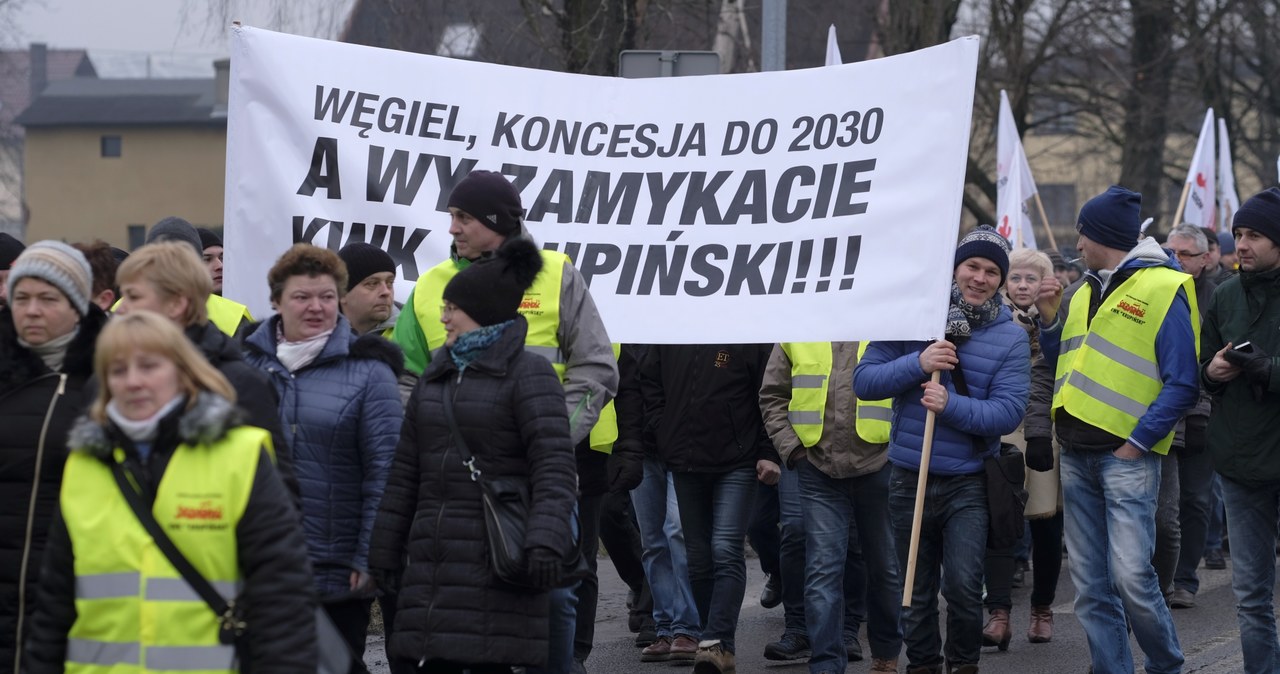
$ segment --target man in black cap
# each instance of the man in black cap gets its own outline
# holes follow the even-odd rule
[[[1088,639],[1094,673],[1133,672],[1127,624],[1146,655],[1145,669],[1151,674],[1180,672],[1184,659],[1152,561],[1155,545],[1155,511],[1163,457],[1172,444],[1175,424],[1195,403],[1200,392],[1197,380],[1195,293],[1192,277],[1178,270],[1154,239],[1141,237],[1141,195],[1115,185],[1085,204],[1078,217],[1078,247],[1089,270],[1060,319],[1042,329],[1041,341],[1046,362],[1056,367],[1056,388],[1051,406],[1056,434],[1062,448],[1060,462],[1071,575],[1077,590],[1075,611]],[[1042,322],[1054,314],[1042,313]]]
[[[207,303],[208,319],[221,331],[239,341],[243,341],[253,323],[253,318],[245,305],[222,297],[218,294],[210,294]],[[161,241],[179,241],[190,244],[201,259],[205,258],[205,246],[196,228],[187,221],[179,217],[169,216],[156,223],[147,234],[145,245]]]
[[[25,245],[14,237],[6,233],[0,233],[0,309],[7,305],[7,295],[6,291],[8,274],[17,258],[25,249]]]
[[[349,243],[337,253],[348,268],[348,288],[340,303],[341,310],[357,334],[376,332],[390,339],[400,310],[394,301],[394,285],[396,264],[389,254],[381,248],[367,243]]]
[[[206,228],[197,228],[197,233],[201,242],[203,263],[209,271],[213,285],[213,294],[221,297],[223,290],[223,243],[220,237],[214,232]]]
[[[1249,674],[1280,670],[1280,652],[1273,607],[1277,521],[1280,516],[1280,415],[1275,414],[1280,398],[1275,354],[1280,354],[1280,191],[1275,186],[1248,199],[1235,214],[1232,225],[1241,270],[1218,287],[1207,310],[1203,332],[1201,380],[1215,399],[1207,430],[1207,444],[1216,471],[1220,474],[1231,542],[1232,576],[1245,670]]]

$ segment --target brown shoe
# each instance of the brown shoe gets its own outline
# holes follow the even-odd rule
[[[1031,610],[1030,621],[1027,637],[1030,643],[1047,643],[1052,640],[1054,615],[1050,606],[1033,606]]]
[[[663,636],[657,639],[654,643],[644,648],[641,652],[641,662],[651,662],[664,661],[668,659],[673,641],[671,637]]]
[[[698,648],[698,642],[688,635],[679,634],[671,641],[669,651],[666,660],[671,661],[694,661]]]
[[[990,616],[982,632],[983,646],[996,646],[1002,651],[1007,650],[1011,639],[1011,630],[1009,626],[1009,610],[997,608],[991,610]]]
[[[897,658],[873,658],[870,672],[896,673],[898,670],[898,663]]]
[[[720,640],[706,640],[699,643],[694,662],[693,674],[732,674],[736,671],[735,658],[734,654],[726,650]]]

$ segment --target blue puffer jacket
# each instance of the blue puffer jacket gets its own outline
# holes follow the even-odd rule
[[[941,381],[950,393],[946,407],[937,417],[929,473],[943,475],[973,474],[983,470],[983,456],[997,452],[1001,436],[1015,430],[1021,422],[1026,409],[1030,385],[1030,350],[1026,331],[1013,322],[1008,308],[1003,306],[997,320],[975,331],[970,339],[959,345],[958,355],[970,396],[957,394],[950,372],[944,372]],[[893,398],[893,420],[888,460],[895,465],[912,470],[919,470],[926,414],[923,406],[921,385],[930,378],[921,368],[919,355],[927,345],[926,341],[872,342],[854,370],[854,389],[858,398],[871,400]],[[985,453],[975,452],[974,435],[984,439]]]
[[[396,378],[403,365],[403,356],[397,346],[377,335],[356,336],[342,315],[320,355],[312,363],[291,374],[276,356],[278,315],[264,322],[247,338],[245,360],[266,372],[279,395],[281,424],[294,458],[294,468],[301,492],[303,527],[310,559],[315,569],[317,591],[322,598],[348,592],[351,570],[366,571],[371,532],[401,430],[403,414]]]

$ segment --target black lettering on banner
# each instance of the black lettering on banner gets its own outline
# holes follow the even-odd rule
[[[316,188],[325,189],[329,199],[341,199],[341,185],[339,170],[337,138],[318,137],[315,144],[308,174],[298,189],[297,194],[303,196],[313,196]]]
[[[794,222],[802,218],[809,210],[812,199],[797,199],[794,208],[789,209],[792,187],[798,182],[800,186],[806,187],[814,185],[816,177],[814,170],[807,165],[787,168],[782,174],[777,184],[772,207],[773,220],[783,224]]]
[[[876,158],[863,160],[844,162],[841,178],[832,216],[840,216],[855,215],[865,213],[868,205],[867,201],[852,202],[853,195],[870,192],[870,180],[857,181],[858,172],[869,172],[875,169]]]
[[[664,174],[658,173],[651,173],[647,174],[651,207],[649,219],[647,224],[654,225],[659,225],[663,224],[667,207],[671,200],[689,175],[689,172],[675,172],[670,175],[668,180],[664,183]]]
[[[687,280],[684,284],[684,292],[691,297],[704,297],[716,294],[719,290],[724,281],[724,272],[711,260],[726,260],[730,257],[727,248],[719,244],[707,244],[699,247],[694,251],[690,264],[690,271],[699,276],[705,282],[699,282],[695,280]]]
[[[761,224],[768,221],[768,187],[764,170],[750,170],[745,173],[729,207],[725,213],[724,220],[728,223],[737,223],[743,215],[750,215],[752,224]]]
[[[640,245],[629,245],[625,254],[619,279],[617,289],[617,294],[624,295],[630,295],[635,281],[635,277],[639,266],[639,262],[645,248]]]
[[[787,273],[790,263],[792,247],[792,242],[788,241],[778,243],[778,256],[768,290],[768,295],[774,295],[783,294],[787,277]]]
[[[637,201],[644,178],[644,174],[637,172],[624,172],[619,176],[616,189],[610,190],[610,173],[598,171],[588,171],[586,176],[582,194],[574,221],[580,223],[608,223],[613,221],[615,212],[618,212],[618,224],[631,224]]]
[[[755,246],[753,251],[753,245],[743,244],[736,246],[733,262],[726,285],[726,295],[733,296],[741,294],[741,289],[744,282],[748,285],[748,295],[761,295],[766,293],[761,267],[773,251],[776,244],[768,243]]]
[[[571,171],[559,169],[553,169],[538,196],[528,211],[527,220],[534,222],[541,222],[547,213],[553,213],[557,215],[556,221],[560,223],[572,222],[574,205],[573,182],[573,176]]]
[[[514,132],[514,127],[524,116],[519,114],[509,117],[507,112],[499,112],[490,145],[496,147],[500,147],[513,148],[517,147]]]
[[[726,224],[719,211],[719,207],[716,201],[716,192],[728,179],[732,175],[733,171],[718,171],[708,183],[706,172],[696,171],[690,173],[689,185],[686,191],[684,205],[680,215],[679,224],[695,224],[698,212],[702,213],[704,222],[709,225],[714,224]]]
[[[366,201],[382,203],[393,180],[395,184],[393,203],[411,206],[420,188],[432,159],[432,154],[418,153],[411,173],[408,168],[409,152],[405,150],[393,150],[390,161],[383,164],[385,148],[373,144],[369,149],[366,188]]]
[[[676,245],[650,244],[648,248],[643,266],[637,295],[652,295],[654,280],[658,281],[660,295],[676,295],[688,251],[688,245]],[[672,255],[668,259],[668,251]]]
[[[361,92],[356,96],[356,107],[353,113],[352,120],[352,125],[362,130],[357,134],[362,138],[368,138],[368,133],[374,124],[370,121],[365,121],[363,116],[373,114],[377,110],[368,104],[379,99],[377,95]]]
[[[317,217],[292,216],[293,242],[320,245],[335,251],[350,243],[367,242],[384,248],[401,269],[401,277],[410,281],[417,280],[419,273],[416,258],[416,251],[432,230],[406,226],[373,224],[374,238],[367,240],[365,234],[369,224],[360,222],[351,222],[349,229],[344,222]],[[316,243],[316,238],[326,226],[328,230],[323,244]],[[343,242],[344,229],[348,230],[348,235]]]
[[[355,94],[354,91],[347,90],[340,103],[338,101],[340,93],[338,88],[329,88],[327,94],[323,85],[316,85],[315,113],[314,118],[318,121],[323,121],[325,117],[329,115],[329,122],[340,123],[345,118],[347,110]]]
[[[523,193],[526,187],[531,183],[538,172],[538,167],[532,166],[504,163],[501,170],[503,174],[511,178],[515,187],[518,192]]]
[[[577,266],[585,281],[589,284],[592,278],[598,274],[602,275],[610,273],[617,269],[622,258],[622,254],[617,245],[604,243],[592,243],[586,245],[581,258]]]

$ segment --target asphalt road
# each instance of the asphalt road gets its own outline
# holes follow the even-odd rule
[[[1029,588],[1015,589],[1013,618],[1014,638],[1007,652],[984,648],[980,668],[985,673],[1083,674],[1089,667],[1088,651],[1084,635],[1072,612],[1074,591],[1065,563],[1055,606],[1055,638],[1049,644],[1031,644],[1025,640]],[[1201,588],[1195,608],[1174,611],[1173,616],[1186,660],[1185,673],[1222,674],[1243,670],[1239,634],[1230,587],[1230,569],[1216,571],[1200,569]],[[600,559],[601,600],[597,617],[595,649],[586,664],[590,674],[663,674],[678,667],[664,663],[641,663],[633,635],[627,630],[626,589],[607,559]],[[755,560],[748,560],[748,588],[738,627],[737,669],[740,674],[806,674],[804,662],[778,663],[763,659],[764,645],[778,638],[782,630],[782,608],[767,610],[758,605],[764,578]],[[370,635],[366,661],[373,674],[387,673],[381,635]],[[868,672],[869,660],[849,664],[848,673]],[[1138,670],[1142,672],[1142,654],[1135,641],[1132,645]],[[863,630],[863,650],[869,652]]]

